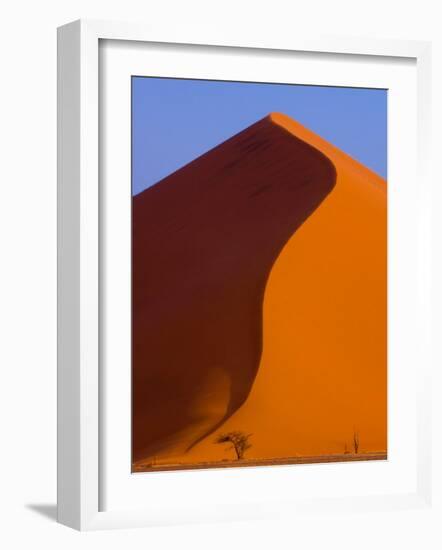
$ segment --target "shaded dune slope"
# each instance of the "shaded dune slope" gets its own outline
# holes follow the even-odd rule
[[[258,370],[262,352],[262,308],[266,283],[274,262],[291,236],[320,204],[335,185],[336,173],[334,166],[326,156],[276,123],[270,115],[223,143],[150,188],[133,198],[133,461],[165,452],[183,453],[219,426],[243,404],[249,393]]]

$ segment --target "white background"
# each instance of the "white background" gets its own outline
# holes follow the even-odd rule
[[[291,521],[267,521],[80,534],[56,524],[46,516],[55,514],[56,306],[56,31],[57,26],[79,17],[103,18],[142,21],[162,28],[186,26],[189,31],[202,26],[216,38],[228,27],[252,36],[265,34],[270,40],[280,34],[291,36],[298,28],[316,33],[360,35],[434,40],[434,128],[442,126],[441,110],[436,94],[442,97],[442,55],[441,16],[437,12],[438,1],[376,0],[355,2],[351,0],[272,1],[260,4],[257,0],[212,2],[195,0],[150,2],[143,0],[17,1],[2,9],[1,50],[2,84],[0,88],[1,175],[0,225],[2,266],[0,272],[1,357],[0,414],[1,421],[0,488],[1,515],[0,544],[6,548],[95,548],[104,544],[109,548],[190,548],[194,549],[285,548],[420,548],[431,549],[440,547],[442,539],[441,529],[436,527],[436,515],[442,511],[407,511],[385,514],[295,518]],[[436,399],[434,408],[437,464],[442,464],[440,442],[441,407]],[[441,221],[434,219],[434,230],[439,239],[435,277],[442,281],[440,237],[442,233]],[[437,295],[436,320],[441,323],[442,302],[440,290]],[[441,148],[439,135],[434,131],[434,147]],[[439,189],[435,202],[442,205],[442,193]],[[440,473],[437,469],[433,475],[440,488]]]

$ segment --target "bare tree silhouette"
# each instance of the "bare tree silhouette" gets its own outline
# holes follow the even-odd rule
[[[359,449],[360,442],[359,437],[359,432],[355,429],[354,428],[353,439],[353,443],[354,453],[357,454]]]
[[[245,451],[251,447],[251,445],[248,440],[252,434],[246,434],[240,431],[232,431],[227,433],[221,434],[214,440],[216,444],[228,443],[232,444],[230,448],[234,449],[236,454],[237,460],[243,459]]]

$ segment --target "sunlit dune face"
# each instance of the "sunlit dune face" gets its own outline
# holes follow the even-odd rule
[[[280,255],[269,278],[264,298],[264,348],[259,373],[247,404],[231,421],[232,425],[254,424],[259,426],[260,437],[255,438],[254,452],[258,456],[285,455],[292,450],[302,454],[338,453],[351,448],[354,429],[358,431],[364,451],[379,451],[387,449],[387,233],[386,182],[344,155],[296,125],[287,124],[287,129],[312,142],[330,158],[337,168],[337,182],[334,190],[317,210],[293,236]]]

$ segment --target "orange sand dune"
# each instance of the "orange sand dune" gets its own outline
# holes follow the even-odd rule
[[[359,432],[361,452],[385,451],[387,447],[387,324],[387,202],[385,181],[338,149],[285,115],[274,113],[270,117],[271,122],[287,133],[301,139],[326,155],[333,163],[337,172],[336,186],[327,198],[290,239],[274,264],[265,289],[263,316],[263,351],[256,379],[245,404],[216,431],[242,430],[253,433],[248,459],[342,453],[346,447],[351,452],[354,429]],[[212,443],[215,435],[210,435],[187,453],[162,457],[162,461],[193,462],[231,458],[232,452]]]
[[[133,198],[133,457],[135,461],[148,457],[183,453],[217,428],[246,401],[260,364],[262,353],[262,309],[265,289],[271,268],[284,245],[333,188],[337,176],[333,164],[320,151],[289,133],[268,116]]]

